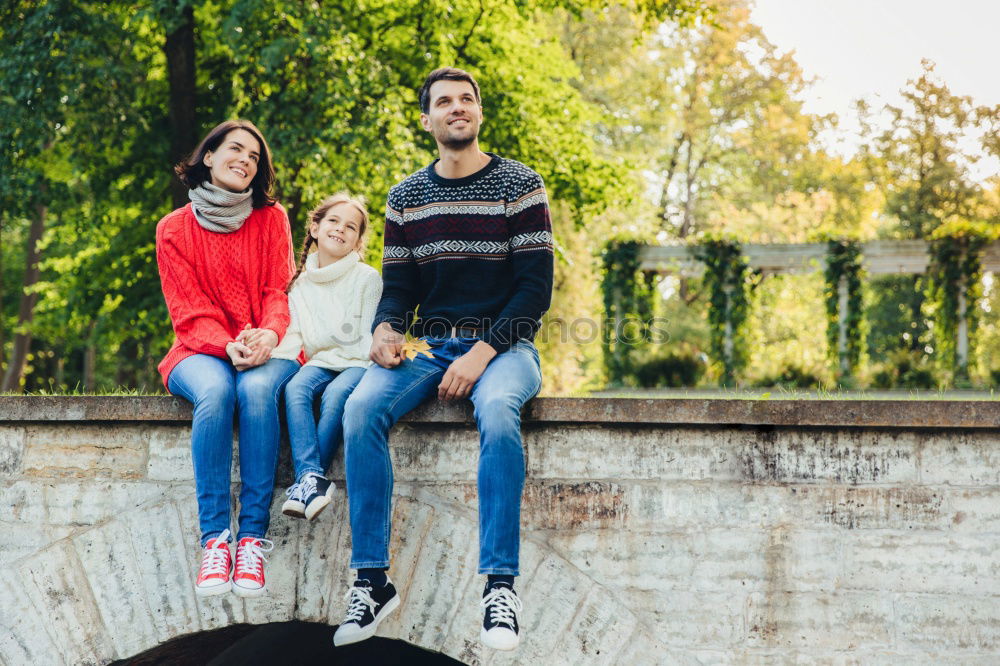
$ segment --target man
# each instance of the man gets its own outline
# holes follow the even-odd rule
[[[389,429],[399,418],[433,395],[445,401],[472,400],[481,443],[478,469],[480,573],[488,576],[483,596],[484,619],[480,637],[486,646],[509,651],[519,644],[518,612],[522,609],[513,584],[518,572],[520,504],[524,478],[524,459],[520,431],[520,407],[538,392],[541,382],[538,352],[531,342],[550,303],[553,271],[552,234],[545,190],[540,176],[520,163],[480,151],[477,138],[483,117],[479,87],[471,75],[454,67],[432,71],[420,90],[421,126],[435,137],[440,158],[391,188],[387,203],[383,265],[384,291],[374,320],[371,358],[374,362],[346,404],[344,417],[346,470],[353,545],[351,567],[359,571],[350,596],[347,615],[334,636],[336,646],[371,638],[380,622],[400,604],[395,588],[387,575],[393,476],[387,441]],[[403,356],[404,333],[412,327],[412,334],[429,342],[432,359],[420,354],[410,361]]]

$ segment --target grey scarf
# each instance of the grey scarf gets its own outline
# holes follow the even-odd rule
[[[206,181],[197,187],[189,190],[189,196],[196,219],[200,226],[207,230],[218,233],[231,233],[239,230],[252,211],[252,187],[243,192],[233,192],[216,186]]]

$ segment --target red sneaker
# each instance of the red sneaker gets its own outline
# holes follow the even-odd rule
[[[246,597],[252,597],[264,594],[265,590],[264,562],[267,562],[264,553],[272,551],[274,546],[270,540],[245,537],[239,540],[236,552],[236,561],[232,587],[233,591],[238,595]]]
[[[201,565],[196,582],[196,593],[200,596],[208,596],[220,594],[230,591],[231,587],[230,575],[231,571],[231,557],[228,540],[231,532],[227,529],[217,537],[208,541],[204,547]]]

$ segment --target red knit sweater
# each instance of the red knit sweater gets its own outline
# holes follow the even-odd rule
[[[286,287],[294,271],[289,221],[284,210],[279,204],[254,209],[239,231],[226,234],[207,231],[198,224],[189,203],[164,217],[157,225],[156,236],[157,259],[163,292],[172,322],[175,338],[173,345],[158,367],[165,386],[172,370],[180,361],[195,354],[205,354],[228,359],[224,348],[248,323],[254,328],[265,328],[275,331],[280,341],[290,322]]]

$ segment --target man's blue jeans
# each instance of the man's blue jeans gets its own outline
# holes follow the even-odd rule
[[[263,538],[267,532],[278,457],[280,436],[279,413],[281,390],[299,367],[296,361],[273,359],[260,366],[239,372],[227,361],[213,356],[198,354],[179,362],[170,373],[168,387],[171,393],[187,399],[194,405],[192,428],[192,452],[202,545],[230,527],[231,505],[230,495],[234,412],[238,411],[240,475],[241,479],[240,508],[237,538],[248,537]]]
[[[296,481],[300,481],[306,473],[325,474],[340,443],[345,402],[364,374],[365,368],[353,367],[340,371],[306,365],[301,368],[289,382],[285,389],[285,408]],[[314,406],[317,395],[321,395],[319,421],[314,418]]]
[[[346,472],[353,547],[351,569],[389,567],[388,552],[393,475],[387,440],[390,427],[402,416],[436,393],[440,382],[450,363],[473,347],[478,338],[427,338],[434,359],[420,355],[392,369],[371,366],[347,402],[344,417]],[[523,340],[493,359],[470,393],[481,441],[478,467],[480,574],[518,575],[520,505],[525,472],[520,427],[520,411],[523,405],[540,390],[541,380],[538,352],[531,342]]]

